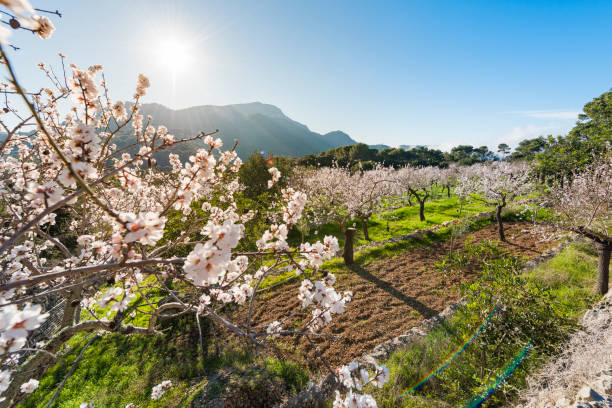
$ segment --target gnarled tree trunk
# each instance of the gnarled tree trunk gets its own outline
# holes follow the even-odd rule
[[[610,261],[612,249],[612,244],[608,243],[597,243],[598,257],[598,280],[597,289],[599,294],[604,295],[608,292],[609,281],[609,277]]]
[[[370,241],[369,233],[367,225],[367,218],[363,217],[361,220],[364,236],[365,239],[369,241]]]
[[[426,221],[424,214],[424,210],[425,200],[420,200],[419,198],[419,213],[420,221]]]
[[[498,205],[497,208],[496,215],[496,219],[498,224],[498,228],[499,236],[501,241],[506,241],[503,224],[502,218],[501,214],[504,207],[505,207],[505,203],[502,205]]]

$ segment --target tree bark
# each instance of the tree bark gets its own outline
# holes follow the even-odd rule
[[[420,221],[426,221],[424,214],[424,210],[425,200],[419,200],[419,213]]]
[[[81,295],[82,291],[82,287],[77,287],[71,291],[67,297],[67,300],[65,305],[61,323],[60,328],[61,330],[65,327],[72,326],[75,322],[75,315],[77,310],[80,303]]]
[[[367,225],[367,219],[365,218],[361,218],[361,221],[364,234],[364,238],[369,241],[370,241],[369,233]]]
[[[496,215],[496,219],[498,224],[498,228],[499,236],[501,241],[506,241],[503,224],[501,213],[502,213],[502,209],[505,207],[505,203],[504,205],[498,205],[497,208]]]
[[[354,260],[353,251],[354,253],[354,238],[356,230],[353,228],[347,228],[345,235],[345,240],[344,251],[343,255],[346,266],[347,265],[353,264]]]
[[[611,243],[597,243],[598,257],[598,287],[597,287],[599,295],[604,295],[608,292],[609,282],[609,276],[610,262],[612,247]]]

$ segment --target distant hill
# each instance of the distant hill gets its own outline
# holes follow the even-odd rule
[[[369,145],[369,148],[379,150],[383,150],[389,148],[390,148],[390,146],[382,144],[376,144],[374,145]]]
[[[164,124],[177,139],[191,137],[202,131],[210,132],[219,129],[218,137],[222,139],[225,147],[230,149],[234,142],[238,138],[237,152],[241,158],[245,159],[256,150],[279,155],[295,157],[321,152],[340,146],[357,143],[345,133],[340,131],[334,131],[323,135],[312,131],[305,125],[288,118],[277,106],[255,102],[251,103],[220,106],[206,105],[174,110],[157,103],[143,104],[140,113],[154,117],[151,123],[155,126]],[[191,142],[176,148],[181,156],[192,154],[197,148],[202,147],[202,142]],[[166,164],[160,161],[160,165]]]
[[[409,150],[414,148],[423,147],[431,148],[431,146],[427,145],[399,145],[399,148],[401,148],[405,150]]]

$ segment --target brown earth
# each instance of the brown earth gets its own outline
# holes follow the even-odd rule
[[[399,255],[364,265],[356,265],[351,268],[352,272],[339,275],[335,288],[340,293],[349,290],[354,294],[352,302],[348,304],[344,315],[335,315],[330,325],[321,331],[321,333],[343,336],[339,339],[311,337],[312,343],[303,336],[278,343],[284,357],[308,363],[310,369],[317,370],[322,368],[320,360],[315,358],[317,352],[322,354],[332,367],[337,367],[371,350],[377,345],[406,332],[420,322],[437,314],[459,298],[458,284],[462,281],[470,280],[475,274],[467,272],[463,276],[445,277],[433,267],[447,255],[451,246],[450,240],[426,246],[416,246]],[[274,289],[257,300],[254,316],[254,325],[266,325],[282,316],[301,310],[297,295],[301,280]],[[502,248],[528,259],[538,256],[553,244],[537,242],[537,238],[523,230],[530,226],[525,223],[509,223],[505,224],[507,241],[500,244]],[[495,224],[454,240],[453,249],[462,248],[467,237],[472,237],[474,241],[499,240]],[[287,329],[299,329],[300,320],[295,320],[295,327],[283,326]],[[299,355],[295,350],[306,350],[305,354]],[[306,313],[300,317],[306,319]]]

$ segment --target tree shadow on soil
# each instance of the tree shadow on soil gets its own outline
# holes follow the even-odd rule
[[[362,278],[373,283],[381,289],[408,305],[421,314],[426,319],[435,316],[439,312],[430,308],[413,297],[408,296],[399,290],[395,288],[392,284],[377,277],[365,269],[358,265],[351,265],[350,269]]]
[[[539,255],[541,254],[540,251],[521,245],[518,243],[507,240],[504,242],[509,245],[523,250],[524,251]]]

